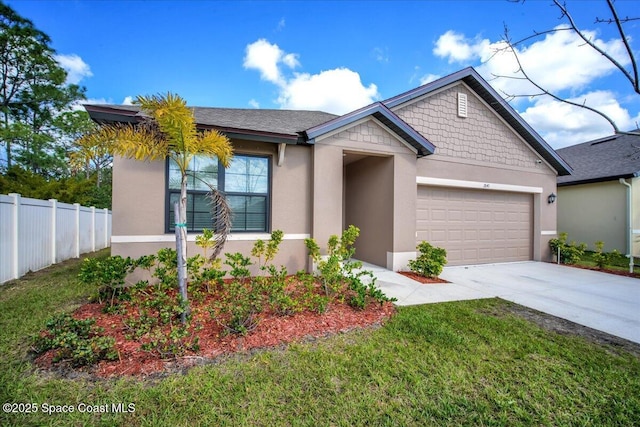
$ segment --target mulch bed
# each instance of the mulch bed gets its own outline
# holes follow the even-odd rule
[[[435,278],[431,278],[420,275],[410,271],[398,271],[398,273],[403,275],[411,279],[419,282],[423,284],[432,284],[451,283],[443,279],[437,277]]]
[[[69,378],[84,376],[106,378],[126,376],[147,377],[154,377],[177,372],[184,372],[190,367],[214,362],[219,357],[236,353],[247,353],[261,349],[281,346],[292,342],[307,341],[360,328],[380,326],[396,312],[393,304],[389,302],[382,304],[372,302],[363,310],[356,310],[344,303],[331,302],[324,314],[306,311],[290,316],[278,316],[269,312],[261,313],[259,325],[251,332],[244,336],[225,334],[222,327],[210,316],[205,307],[199,307],[192,304],[193,317],[191,323],[197,325],[192,331],[199,339],[199,349],[198,353],[188,352],[183,356],[165,359],[156,353],[142,350],[140,341],[127,339],[126,335],[130,332],[124,322],[128,316],[117,314],[103,314],[103,305],[95,303],[85,304],[73,313],[73,317],[77,319],[95,318],[97,326],[103,328],[103,335],[115,337],[119,360],[113,361],[101,361],[95,366],[74,369],[63,362],[53,363],[54,349],[39,356],[35,361],[36,366],[42,370]]]
[[[567,264],[561,264],[567,266],[595,271],[611,274],[628,277],[635,278],[640,278],[640,274],[636,273],[631,273],[627,271],[607,269],[606,268],[602,269],[595,267],[577,265]]]

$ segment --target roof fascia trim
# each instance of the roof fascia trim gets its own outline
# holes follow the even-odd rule
[[[298,136],[240,129],[221,127],[196,123],[196,128],[204,130],[216,130],[222,132],[230,138],[281,144],[279,143],[294,144],[298,142]],[[111,107],[102,107],[94,105],[84,105],[92,120],[102,123],[107,122],[136,123],[142,115],[138,112],[124,109],[118,109]]]
[[[624,174],[602,177],[585,179],[581,180],[571,181],[559,183],[556,185],[559,187],[564,187],[577,185],[598,183],[601,182],[615,181],[621,178],[628,179],[640,177],[640,170],[632,173]]]

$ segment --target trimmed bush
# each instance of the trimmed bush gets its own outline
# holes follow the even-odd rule
[[[442,271],[444,266],[447,262],[446,256],[447,256],[445,248],[434,247],[429,243],[423,240],[416,248],[420,253],[416,260],[409,260],[409,268],[415,273],[426,277],[433,278],[438,276]]]

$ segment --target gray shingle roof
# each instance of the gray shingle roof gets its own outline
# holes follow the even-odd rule
[[[203,126],[209,126],[224,130],[249,131],[253,133],[261,133],[297,137],[298,133],[333,119],[338,116],[329,113],[318,111],[269,109],[244,109],[226,108],[192,107],[197,124]],[[137,116],[141,114],[139,106],[92,104],[86,104],[85,108],[94,112],[100,112],[106,115],[110,109],[115,115],[123,111],[133,113]]]
[[[640,175],[640,133],[632,135],[622,134],[606,137],[557,150],[558,154],[567,161],[573,169],[573,175],[558,177],[558,185],[565,185],[612,180],[620,178],[628,178]]]

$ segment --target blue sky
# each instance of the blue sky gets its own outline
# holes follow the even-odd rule
[[[515,3],[506,1],[181,1],[75,1],[12,0],[8,4],[50,36],[60,62],[70,72],[69,80],[85,86],[90,103],[127,103],[137,95],[174,92],[187,99],[190,105],[224,107],[318,109],[342,114],[377,100],[382,100],[468,66],[474,66],[497,89],[513,95],[533,93],[520,81],[505,79],[491,80],[494,74],[510,74],[515,68],[511,55],[491,56],[508,26],[514,40],[563,24],[550,0]],[[520,52],[528,72],[561,95],[607,110],[623,130],[634,128],[640,120],[640,95],[634,94],[628,81],[566,32],[530,41]],[[540,98],[517,98],[511,104],[555,149],[612,133],[612,129],[599,117]],[[593,37],[624,60],[622,45],[612,25],[594,24],[595,17],[609,17],[604,1],[566,1],[577,25],[592,32]],[[640,1],[616,1],[620,16],[639,16]],[[626,29],[639,58],[640,20],[628,23]]]

